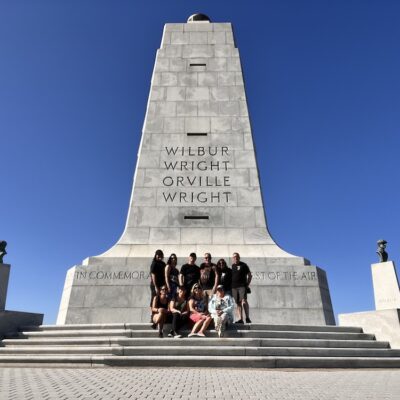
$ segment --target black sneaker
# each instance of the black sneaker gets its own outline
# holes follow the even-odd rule
[[[157,324],[153,323],[152,323],[151,327],[152,329],[156,329],[157,328]]]
[[[240,320],[236,321],[237,324],[244,324],[244,322],[241,318]]]
[[[247,317],[246,319],[246,323],[252,323],[252,320],[251,322],[250,318]]]
[[[160,331],[158,336],[160,337],[158,338],[163,338],[164,336],[162,331]]]
[[[173,332],[172,329],[168,335],[168,337],[172,338],[173,337],[175,336],[174,330]]]

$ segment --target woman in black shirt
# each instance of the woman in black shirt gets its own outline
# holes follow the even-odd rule
[[[169,301],[168,300],[166,287],[163,285],[160,289],[159,294],[154,297],[152,303],[152,320],[154,325],[158,325],[159,337],[163,339],[163,330],[164,324],[166,320],[168,311],[168,305]]]
[[[150,308],[152,308],[152,303],[155,296],[159,294],[159,288],[165,284],[165,264],[163,260],[164,256],[162,250],[157,250],[151,264],[150,269],[150,274],[151,280],[150,285],[151,293]],[[151,315],[150,319],[150,323],[153,323],[153,319]]]
[[[167,262],[167,264],[165,268],[165,282],[167,287],[169,300],[170,299],[174,299],[179,285],[179,272],[177,268],[176,269],[177,263],[177,258],[176,254],[172,253],[169,258]]]

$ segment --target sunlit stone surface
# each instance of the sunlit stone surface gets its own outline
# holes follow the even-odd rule
[[[139,321],[149,321],[149,267],[155,250],[161,248],[167,256],[174,251],[182,265],[191,251],[202,257],[205,251],[211,252],[214,260],[225,258],[229,265],[232,252],[239,252],[243,261],[249,265],[253,273],[252,290],[249,300],[252,322],[307,324],[335,324],[325,271],[311,265],[303,258],[292,255],[278,247],[268,232],[260,186],[239,53],[235,46],[231,23],[211,23],[203,18],[197,22],[193,17],[188,23],[166,24],[160,48],[157,52],[135,174],[131,200],[125,229],[119,241],[109,250],[99,256],[91,257],[68,271],[58,317],[58,324]]]

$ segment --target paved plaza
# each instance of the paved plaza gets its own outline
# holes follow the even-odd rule
[[[17,400],[28,399],[235,399],[313,399],[317,400],[336,399],[344,400],[361,399],[398,400],[400,396],[400,370],[279,370],[231,369],[167,368],[92,369],[24,368],[1,368],[0,373],[0,400],[13,399]]]

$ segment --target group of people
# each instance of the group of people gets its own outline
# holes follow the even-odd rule
[[[227,325],[235,321],[235,308],[239,317],[236,323],[243,324],[243,311],[246,323],[251,323],[247,295],[250,291],[249,286],[253,277],[247,264],[241,261],[239,253],[233,253],[232,260],[232,268],[229,268],[225,260],[221,259],[214,265],[210,253],[205,253],[203,263],[196,265],[197,256],[194,252],[190,254],[187,262],[178,271],[178,260],[176,254],[171,254],[166,263],[163,261],[164,255],[162,250],[156,250],[150,269],[151,283],[151,324],[155,330],[158,326],[159,337],[163,337],[164,324],[170,322],[172,326],[168,336],[178,338],[182,337],[179,332],[184,325],[188,325],[192,328],[189,337],[196,336],[204,337],[207,330],[213,320],[219,338],[223,336]]]

